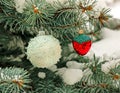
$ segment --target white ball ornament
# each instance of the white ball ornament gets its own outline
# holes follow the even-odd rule
[[[39,72],[38,75],[39,78],[44,79],[45,79],[46,75],[47,74],[43,72]]]
[[[66,83],[68,85],[73,85],[81,80],[83,76],[83,74],[82,70],[78,69],[68,69],[70,68],[66,69],[63,75],[62,74],[62,78],[65,84]]]
[[[44,35],[42,36],[38,36],[30,40],[30,41],[27,48],[27,54],[26,52],[27,56],[27,60],[28,58],[32,64],[33,65],[36,67],[41,68],[48,68],[55,64],[59,61],[59,59],[61,56],[61,47],[59,41],[51,35]]]

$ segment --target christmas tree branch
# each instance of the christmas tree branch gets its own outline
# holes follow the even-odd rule
[[[5,69],[0,68],[0,91],[3,93],[13,93],[13,91],[17,93],[21,93],[23,91],[28,91],[25,89],[31,89],[31,88],[28,84],[32,81],[29,79],[29,75],[27,71],[23,69],[17,68],[3,68]]]
[[[76,1],[70,0],[68,2],[64,3],[57,2],[53,4],[47,3],[47,2],[42,0],[38,1],[39,0],[28,2],[26,3],[28,3],[25,8],[24,11],[24,13],[17,13],[15,9],[15,5],[11,4],[12,5],[8,5],[12,8],[9,8],[7,3],[6,2],[2,0],[1,2],[2,8],[3,6],[2,10],[5,7],[9,9],[7,10],[11,12],[7,12],[6,11],[5,9],[4,12],[1,16],[2,16],[1,21],[4,22],[5,22],[5,28],[10,29],[10,31],[19,32],[20,32],[23,34],[28,33],[32,34],[37,33],[36,29],[37,27],[37,30],[42,28],[44,30],[48,30],[46,31],[50,34],[52,34],[51,31],[54,33],[56,33],[58,37],[56,38],[61,38],[62,41],[63,39],[63,37],[59,36],[61,32],[64,36],[66,36],[70,38],[69,36],[70,34],[73,38],[77,33],[75,33],[81,29],[85,30],[85,32],[90,32],[92,31],[88,31],[87,26],[82,26],[89,22],[91,25],[92,23],[95,28],[97,28],[96,24],[95,26],[94,26],[97,22],[93,16],[92,19],[93,21],[94,19],[94,23],[90,20],[85,18],[84,15],[88,16],[90,19],[90,15],[89,14],[95,13],[94,9],[95,1],[92,1],[92,3],[89,1],[85,2],[80,0],[77,4]],[[102,12],[102,15],[98,17],[98,18],[102,25],[103,24],[103,20],[107,21],[106,20],[105,18],[109,18],[110,17],[105,17]],[[70,32],[69,35],[65,32]],[[109,12],[110,11],[106,11],[105,13]],[[11,1],[11,2],[15,3],[12,1]],[[10,16],[7,16],[8,14]],[[92,33],[94,31],[93,29]],[[12,9],[13,11],[10,10]],[[5,14],[7,13],[7,15]],[[70,19],[72,20],[69,20]]]

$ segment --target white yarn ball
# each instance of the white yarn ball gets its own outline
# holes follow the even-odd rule
[[[82,70],[78,69],[66,69],[63,75],[62,76],[64,82],[68,85],[73,85],[78,82],[80,81],[83,76],[83,74]]]
[[[43,68],[47,68],[55,64],[59,61],[59,59],[61,56],[61,47],[59,41],[51,35],[45,35],[43,36],[38,36],[30,40],[29,44],[27,48],[27,54],[26,52],[27,56],[27,60],[28,58],[35,67]]]
[[[46,77],[46,73],[42,72],[39,72],[38,75],[39,78],[44,79]]]

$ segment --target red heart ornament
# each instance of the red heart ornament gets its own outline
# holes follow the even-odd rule
[[[72,41],[73,47],[78,54],[83,56],[83,55],[87,54],[91,47],[92,43],[91,39],[89,39],[91,38],[86,35],[82,34],[83,35],[80,35],[73,39],[75,40]]]

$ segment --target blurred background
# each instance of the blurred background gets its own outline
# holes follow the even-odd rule
[[[108,26],[109,28],[114,29],[120,29],[120,0],[97,0],[101,3],[98,4],[102,7],[110,8],[111,9],[110,14],[111,14],[113,18],[109,21]]]
[[[120,19],[120,0],[104,0],[106,1],[106,5],[111,8],[111,14],[112,14],[114,18],[116,18]]]

